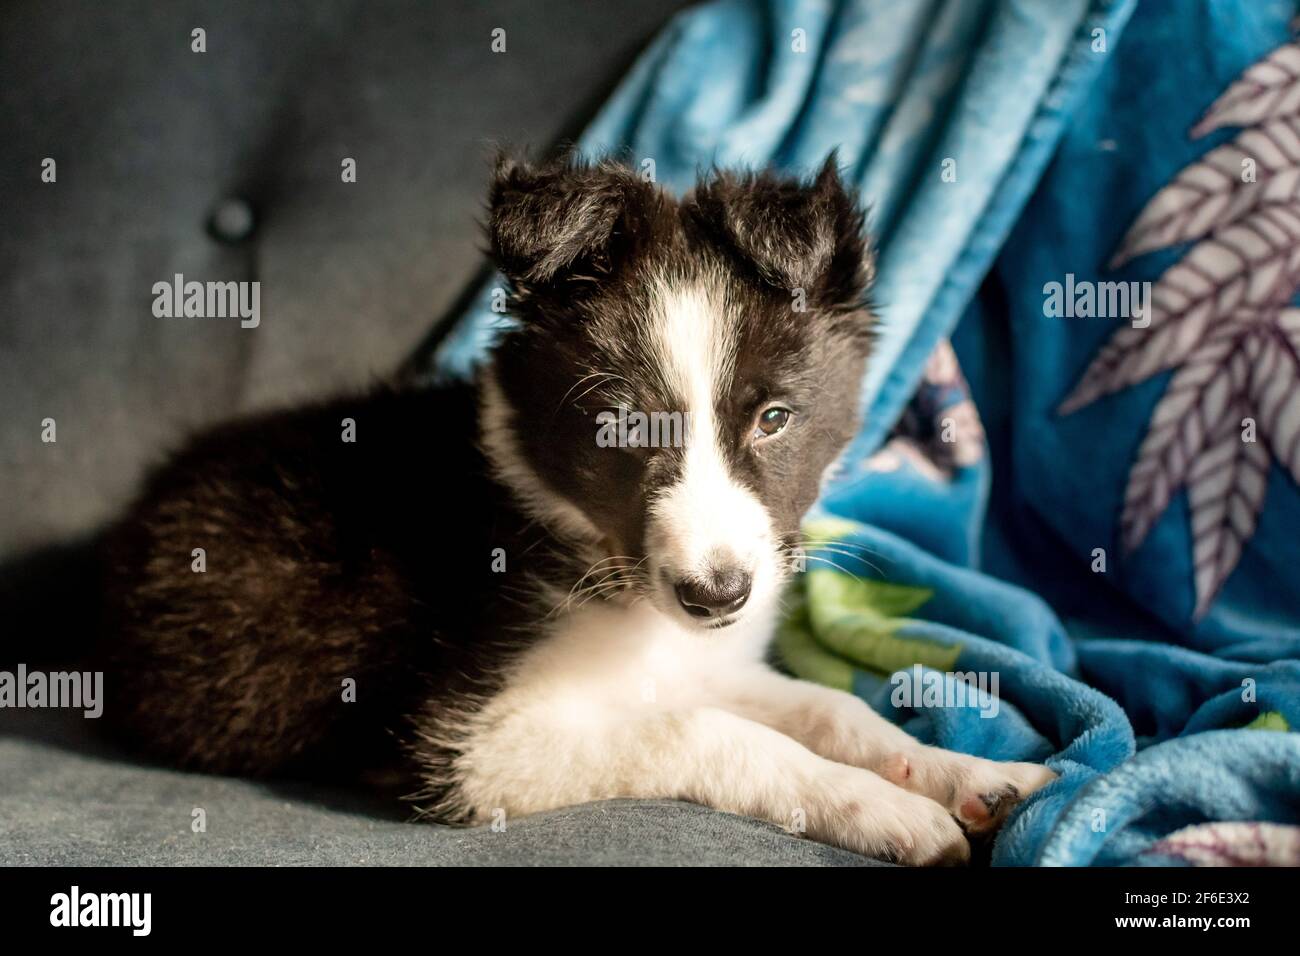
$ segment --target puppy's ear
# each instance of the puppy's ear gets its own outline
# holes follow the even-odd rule
[[[754,270],[762,281],[782,290],[802,289],[816,308],[837,312],[860,309],[873,274],[873,258],[865,233],[865,215],[854,192],[842,185],[833,151],[816,177],[810,183],[766,173],[717,174],[697,185],[694,202],[697,218],[714,239]]]
[[[532,294],[544,288],[597,279],[611,271],[619,256],[629,251],[658,196],[653,186],[612,160],[588,163],[571,156],[537,167],[503,157],[497,160],[489,200],[489,234],[492,253],[499,267],[522,294]]]

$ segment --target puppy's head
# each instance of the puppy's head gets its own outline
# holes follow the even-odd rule
[[[817,497],[824,473],[856,430],[861,371],[869,348],[872,319],[862,303],[871,272],[861,209],[839,179],[832,156],[814,180],[801,182],[764,173],[712,173],[678,201],[618,163],[565,161],[539,167],[500,162],[491,191],[489,233],[494,258],[511,283],[519,326],[500,342],[483,385],[483,440],[499,474],[538,518],[558,533],[587,544],[609,559],[603,571],[688,628],[720,627],[772,606],[798,543],[799,520]]]

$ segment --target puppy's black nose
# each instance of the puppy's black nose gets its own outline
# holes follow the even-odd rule
[[[704,578],[685,579],[676,583],[675,590],[679,603],[690,615],[702,618],[728,616],[744,606],[750,594],[753,577],[747,572],[738,568],[732,568],[722,572],[716,572]]]

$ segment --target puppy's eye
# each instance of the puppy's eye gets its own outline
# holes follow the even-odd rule
[[[768,438],[779,433],[788,425],[793,413],[785,406],[773,405],[766,408],[759,414],[756,425],[754,435],[756,439]]]

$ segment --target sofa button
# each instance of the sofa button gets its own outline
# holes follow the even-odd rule
[[[210,215],[208,226],[213,237],[222,242],[233,244],[243,242],[252,235],[255,225],[255,219],[252,207],[247,201],[239,198],[227,198],[218,203]]]

